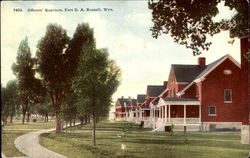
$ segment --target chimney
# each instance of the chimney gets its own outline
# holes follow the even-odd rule
[[[201,66],[205,66],[206,64],[206,58],[204,57],[199,57],[198,60],[198,65]]]
[[[120,97],[123,99],[124,99],[124,96]]]
[[[128,98],[131,99],[130,95]]]
[[[163,85],[166,89],[167,87],[168,81],[163,81]]]

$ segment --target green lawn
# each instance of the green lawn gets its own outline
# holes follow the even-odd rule
[[[1,136],[2,140],[2,146],[1,148],[3,153],[8,157],[25,156],[24,154],[18,151],[15,147],[14,143],[15,139],[19,136],[27,133],[30,132],[42,129],[52,128],[54,127],[54,123],[51,122],[47,123],[40,122],[34,123],[32,122],[23,124],[15,122],[14,123],[6,125],[7,126],[2,127],[2,132]]]
[[[121,157],[140,158],[205,158],[209,157],[216,158],[246,158],[250,151],[249,145],[244,145],[240,144],[240,133],[189,133],[185,134],[182,132],[177,132],[172,136],[168,133],[160,132],[162,133],[153,133],[146,129],[139,129],[138,126],[134,126],[129,133],[125,134],[125,137],[120,137],[124,126],[125,122],[110,122],[106,121],[97,125],[97,146],[92,146],[90,125],[82,127],[79,126],[73,130],[69,131],[68,136],[66,141],[64,133],[56,134],[54,132],[43,134],[41,136],[40,143],[51,150],[72,158],[116,158]],[[127,148],[124,154],[121,149],[121,144],[126,144]]]

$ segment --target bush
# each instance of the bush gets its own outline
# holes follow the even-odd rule
[[[31,121],[36,122],[37,122],[37,119],[34,119]]]

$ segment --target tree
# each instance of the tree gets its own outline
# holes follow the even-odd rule
[[[12,123],[13,116],[15,116],[16,115],[18,111],[20,106],[20,102],[19,97],[17,93],[17,82],[16,80],[12,80],[8,82],[6,88],[3,88],[2,86],[1,90],[2,96],[1,94],[2,115],[2,119],[5,124],[7,123],[7,117],[10,117],[10,123]]]
[[[48,116],[53,114],[53,109],[50,98],[47,96],[46,96],[43,102],[39,103],[35,106],[35,112],[42,116],[44,116],[44,122],[48,122]]]
[[[70,127],[73,119],[74,121],[77,117],[77,110],[76,103],[77,97],[75,93],[74,94],[72,90],[71,89],[69,93],[66,97],[63,103],[62,109],[61,112],[63,117],[66,121],[66,125],[69,120],[70,122]]]
[[[3,125],[6,125],[7,123],[8,112],[9,110],[8,111],[7,100],[7,92],[5,87],[4,86],[3,88],[1,84],[1,119]]]
[[[103,114],[103,109],[107,109],[111,104],[111,99],[112,95],[116,90],[119,84],[120,70],[115,64],[115,62],[109,59],[108,56],[107,50],[99,50],[95,48],[95,43],[88,47],[83,49],[83,51],[81,55],[78,69],[77,74],[74,79],[74,86],[75,90],[79,97],[78,98],[79,105],[86,111],[89,111],[92,116],[93,122],[92,120],[93,126],[93,145],[96,145],[96,122],[97,114]]]
[[[59,115],[60,114],[60,110],[63,100],[71,86],[71,82],[77,68],[78,64],[78,60],[80,53],[82,47],[90,42],[94,39],[93,34],[93,30],[89,28],[88,24],[82,24],[78,25],[74,35],[72,39],[68,38],[66,31],[60,26],[56,24],[49,24],[44,37],[42,37],[37,46],[38,50],[37,52],[38,70],[49,95],[50,95],[55,112],[56,116],[56,132],[62,132],[62,123],[61,119]]]
[[[16,80],[13,80],[8,82],[6,88],[7,94],[6,98],[7,96],[7,105],[9,109],[10,123],[12,123],[13,116],[18,112],[20,105],[20,100],[18,95],[17,82]]]
[[[202,50],[208,50],[211,42],[207,41],[207,35],[213,36],[223,30],[230,30],[230,37],[239,37],[247,35],[248,23],[247,15],[248,5],[249,2],[246,0],[211,0],[207,1],[201,0],[160,0],[156,2],[153,0],[148,1],[148,6],[152,11],[152,20],[154,24],[151,28],[153,38],[156,38],[163,33],[164,34],[170,34],[174,41],[189,48],[193,49],[193,55],[197,55],[201,54]],[[217,22],[212,19],[219,13],[217,6],[219,2],[224,2],[225,6],[228,6],[231,10],[235,9],[237,12],[233,18],[229,19],[223,19]]]
[[[27,37],[23,40],[22,40],[19,46],[17,53],[16,63],[13,64],[12,67],[14,73],[17,77],[18,85],[18,94],[20,97],[22,109],[22,113],[23,117],[22,122],[24,124],[25,118],[26,112],[27,114],[27,118],[29,118],[30,112],[30,106],[38,101],[39,101],[42,91],[43,93],[43,88],[41,84],[40,80],[35,78],[35,62],[34,58],[31,57],[31,54],[30,49],[28,45],[28,39]]]

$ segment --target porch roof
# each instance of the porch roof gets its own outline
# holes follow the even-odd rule
[[[150,107],[148,106],[141,106],[141,109],[144,110],[150,110]]]
[[[198,99],[192,98],[161,98],[165,101],[200,101]]]
[[[159,102],[158,106],[171,105],[200,105],[200,101],[198,99],[192,98],[161,98]]]

